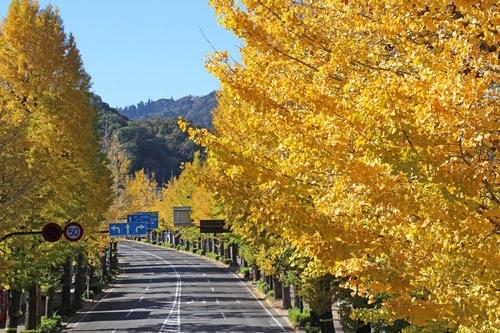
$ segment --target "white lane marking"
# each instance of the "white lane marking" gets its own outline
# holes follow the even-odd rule
[[[126,316],[127,317],[129,317],[134,311],[134,309],[131,309]]]
[[[167,317],[164,321],[160,330],[159,329],[159,333],[163,332],[164,329],[168,324],[173,313],[175,312],[177,317],[177,332],[181,332],[180,308],[181,288],[181,279],[180,275],[174,267],[169,264],[167,263],[169,262],[163,261],[169,266],[170,266],[175,273],[177,279],[175,292],[174,301]]]
[[[258,298],[242,280],[233,272],[231,272],[235,278],[239,280],[241,284],[245,287],[250,295],[252,295],[255,299],[273,320],[281,329],[283,331],[287,331],[276,318],[269,310]]]
[[[176,324],[177,332],[181,332],[181,325],[180,306],[181,294],[182,288],[181,277],[177,270],[167,261],[163,258],[154,254],[142,250],[134,249],[136,251],[141,252],[156,258],[160,260],[170,268],[174,273],[176,277],[176,285],[174,299],[168,315],[164,321],[161,328],[160,327],[159,333],[163,332],[166,328],[173,314],[175,313],[176,320]],[[123,245],[125,247],[129,246]]]
[[[225,312],[221,312],[221,314],[224,320],[225,318],[226,320],[226,317],[224,313]]]
[[[215,291],[214,287],[211,287],[211,291],[214,292],[215,292]]]
[[[93,312],[96,307],[113,291],[113,288],[110,289],[110,290],[106,292],[106,294],[91,307],[78,322],[75,322],[72,326],[70,323],[69,328],[75,328],[81,322],[86,318],[89,313]]]

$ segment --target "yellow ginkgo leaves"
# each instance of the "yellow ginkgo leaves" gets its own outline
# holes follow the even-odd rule
[[[500,9],[494,1],[472,2],[412,1],[259,1],[245,0],[236,2],[212,0],[221,22],[243,40],[242,64],[231,64],[215,55],[207,66],[221,81],[219,105],[214,114],[214,131],[195,134],[200,142],[208,147],[210,164],[215,171],[211,186],[236,211],[244,210],[248,226],[257,225],[287,238],[297,249],[308,253],[337,274],[352,277],[358,292],[368,295],[385,292],[391,294],[385,304],[388,317],[408,320],[419,327],[444,322],[451,330],[500,327],[499,309],[486,304],[500,303],[499,217],[500,191],[498,184],[498,142],[500,117],[499,60],[500,34],[495,26]]]

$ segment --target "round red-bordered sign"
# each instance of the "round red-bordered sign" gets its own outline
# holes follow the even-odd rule
[[[64,235],[67,240],[72,241],[77,241],[82,238],[83,234],[83,228],[79,223],[75,222],[70,222],[72,223],[67,224],[64,229]]]
[[[56,223],[48,223],[43,227],[42,231],[42,235],[45,240],[50,242],[54,242],[58,241],[61,237],[62,233],[63,232],[61,227]]]

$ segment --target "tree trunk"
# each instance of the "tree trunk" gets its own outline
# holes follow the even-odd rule
[[[272,280],[272,288],[274,295],[274,299],[278,299],[278,300],[283,298],[283,295],[282,291],[283,285],[281,281],[279,281],[279,279],[275,277],[273,277]]]
[[[54,313],[54,302],[55,292],[55,288],[54,286],[50,286],[47,291],[46,293],[45,304],[45,317],[48,318],[52,317]]]
[[[272,286],[274,285],[273,282],[273,277],[269,275],[264,275],[264,280],[267,284],[269,288],[269,290],[273,290],[274,287]]]
[[[118,263],[117,246],[117,242],[112,242],[111,245],[111,258],[110,262],[111,266],[111,270],[113,271],[118,269]]]
[[[108,254],[107,254],[100,256],[100,264],[101,262],[100,268],[102,273],[102,277],[106,279],[107,279],[108,275]],[[108,249],[106,252],[109,251]]]
[[[236,265],[238,261],[237,256],[238,258],[238,245],[236,244],[232,244],[231,247],[231,257],[233,265]]]
[[[260,271],[258,266],[254,264],[253,266],[252,264],[252,269],[254,274],[253,275],[253,281],[257,281],[261,279],[261,276]]]
[[[322,333],[335,333],[335,330],[333,322],[333,315],[331,310],[322,313],[319,317],[319,322],[321,330]],[[331,305],[330,308],[331,309]]]
[[[221,241],[219,241],[218,252],[219,256],[223,257],[224,258],[225,258],[224,247],[224,243],[221,239]]]
[[[366,324],[366,325],[361,322],[360,321],[360,326],[356,331],[356,333],[370,333],[371,331],[371,326],[368,324]]]
[[[38,319],[40,314],[37,308],[39,304],[38,299],[37,299],[39,295],[38,290],[36,283],[32,283],[27,290],[26,306],[25,319],[25,326],[26,330],[36,330],[37,326]]]
[[[77,256],[77,260],[74,273],[75,279],[74,287],[73,308],[76,309],[80,309],[82,305],[81,299],[83,294],[85,290],[85,284],[86,280],[84,262],[84,256],[80,252]]]
[[[208,252],[212,253],[213,251],[213,239],[208,239],[208,249],[207,253]]]
[[[301,313],[302,313],[303,309],[303,303],[302,299],[298,294],[298,290],[294,284],[294,306],[295,308],[299,308]]]
[[[17,332],[18,321],[21,313],[20,308],[21,294],[22,294],[21,290],[16,289],[12,289],[8,291],[8,301],[7,318],[5,331],[10,333]]]
[[[71,264],[69,260],[63,264],[63,273],[61,279],[62,286],[61,295],[61,310],[62,314],[67,314],[70,312],[71,282],[71,270],[70,272]]]
[[[292,307],[291,302],[291,295],[290,286],[285,286],[283,283],[282,286],[282,309],[289,309]]]

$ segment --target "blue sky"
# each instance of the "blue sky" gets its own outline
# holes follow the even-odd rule
[[[232,33],[218,25],[213,8],[208,5],[209,0],[39,0],[40,6],[44,9],[49,3],[58,8],[67,34],[73,34],[81,54],[85,70],[92,78],[92,90],[112,107],[122,107],[161,98],[172,98],[177,99],[188,95],[203,96],[219,88],[219,81],[205,70],[204,63],[208,53],[213,52],[212,46],[219,50],[227,50],[237,59],[238,47],[241,43]],[[0,0],[0,16],[3,20],[7,12],[10,0]]]

